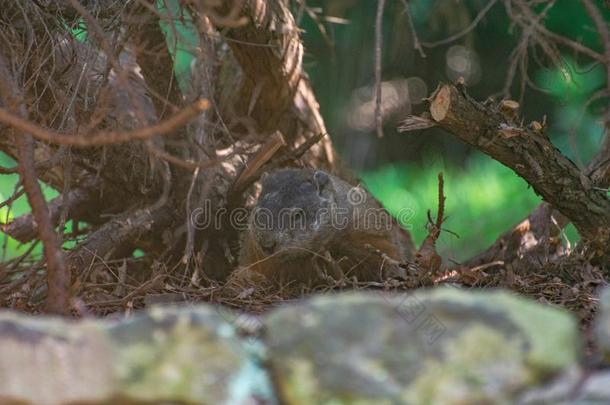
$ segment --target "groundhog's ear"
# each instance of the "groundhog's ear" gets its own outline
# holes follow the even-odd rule
[[[321,193],[323,189],[327,186],[330,180],[328,174],[322,171],[319,170],[314,173],[313,178],[317,188],[319,194],[320,193]]]

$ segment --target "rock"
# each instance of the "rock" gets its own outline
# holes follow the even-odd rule
[[[213,306],[194,307],[156,307],[127,319],[115,320],[73,322],[55,318],[33,318],[8,312],[0,313],[0,403],[39,404],[64,404],[71,403],[103,404],[121,401],[129,403],[248,404],[258,398],[265,398],[270,401],[271,389],[266,373],[258,365],[255,352],[238,337],[234,328]]]
[[[599,300],[599,307],[594,326],[595,337],[598,349],[601,353],[606,364],[610,364],[610,288],[605,288],[600,295]]]
[[[567,313],[503,292],[479,292],[445,288],[421,292],[414,295],[349,294],[321,296],[306,302],[278,309],[267,316],[265,340],[269,351],[269,362],[279,396],[286,404],[339,403],[357,403],[462,404],[481,403],[510,404],[526,387],[542,383],[564,370],[576,366],[579,348],[576,321]]]
[[[581,385],[577,396],[570,402],[566,402],[566,404],[573,405],[605,405],[610,404],[610,371],[602,371],[590,375]]]
[[[376,403],[383,404],[559,404],[581,381],[580,374],[569,374],[578,368],[578,341],[575,321],[567,313],[502,292],[479,292],[444,288],[410,294],[392,295],[359,292],[321,296],[282,307],[261,318],[207,305],[154,307],[128,318],[77,321],[48,317],[33,317],[12,312],[0,312],[0,404],[107,404],[111,403],[252,404],[352,404]],[[578,401],[564,404],[608,403],[606,389],[610,384],[610,376],[596,375],[586,381]]]
[[[528,392],[520,402],[519,400],[519,405],[605,405],[610,404],[610,371],[605,370],[595,372],[589,375],[581,373],[567,373],[557,380],[548,386]]]
[[[562,374],[548,383],[542,386],[532,388],[525,392],[517,402],[520,405],[566,405],[569,398],[573,398],[578,391],[583,380],[583,371],[578,368],[572,368]]]
[[[253,395],[251,383],[260,383],[262,370],[257,369],[250,358],[248,349],[237,335],[233,326],[212,307],[157,307],[134,318],[111,326],[108,331],[114,342],[115,352],[114,369],[119,381],[120,395],[126,399],[145,402],[150,401],[170,400],[182,403],[200,403],[211,404],[230,403],[243,404]]]
[[[113,352],[112,343],[99,325],[91,322],[71,322],[59,318],[43,317],[36,318],[12,312],[0,312],[0,403],[5,404],[15,403],[24,404],[57,404],[85,402],[98,403],[111,398],[116,381],[112,368],[111,353]]]

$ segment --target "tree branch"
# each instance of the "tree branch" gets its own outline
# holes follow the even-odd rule
[[[70,275],[64,261],[60,240],[54,229],[44,197],[38,181],[34,161],[34,139],[27,131],[17,135],[15,140],[19,158],[19,170],[28,201],[35,219],[38,225],[38,234],[43,244],[43,248],[47,269],[48,298],[46,304],[46,310],[51,313],[67,315],[70,310]],[[27,112],[24,106],[19,101],[21,97],[4,59],[0,54],[0,93],[7,108],[11,106],[20,116],[27,117]],[[18,115],[14,116],[21,119]]]
[[[172,207],[166,205],[155,210],[143,209],[133,212],[127,212],[109,221],[88,236],[86,240],[74,248],[68,256],[68,264],[71,271],[77,274],[89,265],[97,258],[106,260],[112,258],[113,253],[120,257],[128,251],[133,249],[139,237],[151,232],[157,232],[169,225],[172,219]]]
[[[226,30],[227,41],[244,74],[244,81],[241,93],[240,113],[246,116],[251,116],[257,123],[261,132],[272,132],[276,130],[282,117],[292,105],[302,73],[303,46],[300,40],[299,31],[290,12],[283,1],[275,0],[248,0],[243,2],[240,15],[246,18],[248,24]],[[221,10],[227,13],[234,9],[236,1],[227,1]]]
[[[378,0],[375,24],[375,47],[374,58],[375,62],[374,66],[375,80],[375,121],[376,133],[379,138],[383,137],[383,127],[381,110],[382,88],[382,58],[383,36],[383,13],[385,5],[385,0]]]
[[[327,133],[324,121],[320,115],[317,101],[302,67],[303,48],[300,37],[300,31],[284,0],[235,0],[225,2],[218,11],[225,15],[233,15],[236,9],[240,12],[235,17],[235,21],[243,21],[247,23],[233,24],[227,27],[222,26],[217,18],[211,19],[219,31],[223,32],[225,39],[242,70],[243,76],[239,93],[233,92],[229,96],[235,105],[229,107],[230,112],[236,112],[238,116],[251,118],[255,124],[255,132],[262,137],[266,137],[279,129],[288,144],[293,146],[303,142],[309,137]],[[326,137],[309,151],[304,158],[310,165],[337,172],[337,160],[330,138]]]
[[[100,132],[92,134],[80,134],[68,135],[49,130],[35,124],[3,108],[0,108],[0,121],[4,122],[19,130],[26,132],[39,139],[47,142],[64,145],[69,145],[83,148],[88,147],[108,145],[137,140],[145,140],[161,134],[167,134],[186,124],[190,120],[202,111],[208,108],[209,104],[207,100],[198,100],[198,101],[180,111],[166,120],[157,124],[128,131],[116,131]]]
[[[543,199],[551,204],[572,221],[584,238],[602,243],[607,242],[610,236],[610,201],[604,192],[596,188],[592,181],[554,147],[538,126],[522,127],[516,124],[514,119],[497,109],[482,105],[471,99],[462,88],[451,85],[441,85],[431,97],[430,106],[431,118],[437,125],[509,167],[528,182]]]

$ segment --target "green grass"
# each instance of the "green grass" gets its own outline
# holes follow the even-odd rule
[[[0,237],[0,261],[4,261],[18,256],[26,251],[30,246],[30,244],[23,244],[1,232]],[[14,218],[30,212],[30,208],[28,203],[26,197],[23,195],[8,206],[0,208],[0,224],[4,224],[10,222]],[[0,176],[0,201],[4,201],[13,195],[19,178],[17,174],[5,175]],[[55,197],[59,194],[53,189],[41,182],[39,183],[47,200]],[[0,164],[4,167],[15,167],[16,162],[5,154],[0,152]],[[41,250],[41,246],[37,246],[34,250],[34,254],[40,254]]]
[[[418,246],[426,236],[427,210],[431,209],[433,217],[436,213],[438,196],[437,172],[443,171],[445,180],[446,210],[447,221],[443,224],[445,228],[459,235],[459,238],[447,232],[443,232],[438,242],[438,251],[443,257],[460,261],[468,258],[490,245],[499,235],[523,219],[541,200],[527,184],[527,183],[501,164],[485,157],[478,156],[465,163],[463,168],[447,165],[440,161],[433,161],[426,167],[404,164],[389,165],[372,172],[362,173],[363,182],[371,192],[391,213],[396,214],[405,208],[413,211],[413,215],[405,225],[412,233]]]

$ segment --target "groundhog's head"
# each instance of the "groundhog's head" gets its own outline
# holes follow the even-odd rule
[[[263,178],[261,194],[250,218],[250,233],[265,254],[288,258],[305,255],[320,251],[333,235],[333,224],[331,219],[335,208],[335,195],[332,182],[328,174],[320,170],[302,169],[283,169],[272,173]]]

